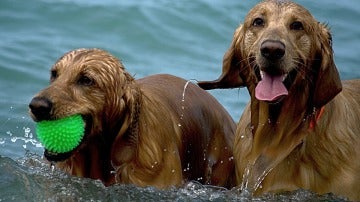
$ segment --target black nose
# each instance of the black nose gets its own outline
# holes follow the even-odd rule
[[[285,46],[282,42],[278,41],[270,40],[265,40],[261,45],[260,51],[261,51],[262,56],[270,60],[278,60],[282,58],[285,54]]]
[[[31,101],[29,105],[32,115],[33,114],[37,121],[46,120],[50,119],[50,113],[52,109],[53,104],[52,103],[50,100],[44,97],[34,97]]]

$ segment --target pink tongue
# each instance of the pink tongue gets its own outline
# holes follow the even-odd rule
[[[288,95],[288,92],[282,81],[283,81],[283,75],[277,76],[272,76],[268,74],[265,72],[263,72],[264,75],[262,79],[257,85],[255,89],[255,95],[258,100],[267,101],[274,101],[282,96]]]

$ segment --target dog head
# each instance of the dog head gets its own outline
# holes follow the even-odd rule
[[[78,148],[80,148],[95,135],[104,134],[110,135],[112,131],[106,131],[107,128],[115,129],[121,127],[109,124],[122,124],[126,121],[124,117],[128,110],[127,106],[133,102],[130,87],[135,80],[125,71],[120,61],[105,51],[98,49],[78,49],[69,52],[64,55],[55,63],[51,69],[50,78],[50,85],[38,93],[31,101],[29,105],[29,112],[34,121],[55,120],[70,116],[76,114],[80,114],[83,118],[85,122],[85,135],[82,142]],[[69,157],[73,151],[66,154],[58,154],[45,151],[45,156],[51,161],[63,160]],[[101,137],[105,143],[106,139],[112,137]],[[117,122],[113,119],[124,121]]]
[[[199,82],[200,86],[205,89],[242,87],[247,86],[254,94],[257,99],[270,102],[277,102],[287,95],[292,88],[297,88],[297,84],[304,81],[308,83],[313,104],[316,107],[323,106],[339,93],[342,88],[338,72],[334,63],[333,55],[331,34],[326,26],[316,21],[314,17],[303,7],[290,1],[278,0],[268,0],[260,3],[250,10],[245,19],[244,23],[237,28],[234,34],[230,47],[224,56],[222,74],[217,80],[208,82]]]

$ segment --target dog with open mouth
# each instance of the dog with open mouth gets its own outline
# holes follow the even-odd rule
[[[234,168],[232,157],[232,146],[236,125],[231,117],[215,98],[196,85],[183,79],[169,75],[155,75],[136,80],[126,71],[120,61],[109,53],[100,49],[77,49],[64,54],[51,68],[50,85],[38,93],[31,101],[29,105],[31,118],[38,122],[46,120],[57,120],[77,114],[81,116],[85,123],[85,133],[79,145],[70,152],[59,153],[46,149],[44,155],[49,161],[53,161],[56,166],[75,176],[99,179],[106,185],[111,185],[115,183],[129,183],[141,186],[154,186],[158,188],[167,188],[173,186],[178,186],[187,181],[194,180],[207,184],[229,187],[232,185],[232,175]]]
[[[247,106],[238,124],[234,144],[234,155],[237,185],[242,189],[247,189],[256,194],[270,192],[289,191],[301,188],[308,189],[321,194],[330,192],[347,197],[352,200],[360,200],[360,130],[360,80],[340,81],[340,77],[334,62],[332,46],[332,38],[327,26],[317,21],[304,7],[287,0],[265,0],[250,10],[243,23],[236,29],[229,50],[224,54],[222,74],[217,80],[198,82],[199,86],[205,89],[247,87],[251,97],[251,101]]]

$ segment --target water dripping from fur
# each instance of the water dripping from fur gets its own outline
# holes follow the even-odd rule
[[[243,174],[243,178],[241,186],[239,191],[244,192],[242,191],[247,191],[251,193],[254,193],[257,189],[261,188],[261,185],[266,176],[271,172],[272,168],[264,170],[261,174],[262,175],[258,176],[254,183],[255,184],[248,184],[251,183],[251,179],[250,178],[252,177],[251,174],[254,167],[254,165],[250,163],[249,162],[245,169]]]
[[[184,115],[183,112],[185,109],[185,97],[187,88],[189,84],[189,83],[194,82],[198,82],[194,79],[189,79],[191,80],[188,80],[185,84],[183,88],[181,103],[181,108],[182,112],[180,116],[180,120],[182,120]],[[180,127],[183,125],[180,123],[176,124]]]

